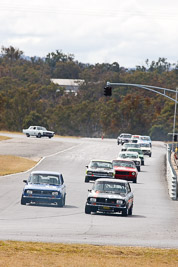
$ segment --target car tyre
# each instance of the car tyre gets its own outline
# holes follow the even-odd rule
[[[151,157],[151,154],[149,154],[149,157]]]
[[[89,183],[89,178],[87,177],[85,177],[85,183]]]
[[[142,160],[141,165],[144,165],[144,161],[143,162]]]
[[[133,181],[133,183],[137,183],[137,179],[136,177]]]
[[[90,206],[86,205],[85,206],[85,214],[91,214],[91,210]]]
[[[22,195],[21,200],[21,205],[26,205],[27,202],[26,201]]]
[[[139,173],[141,170],[139,165],[137,168]]]
[[[29,137],[30,137],[30,134],[27,133],[26,136]]]
[[[133,209],[133,205],[132,205],[129,210],[128,213],[128,215],[132,215]]]
[[[66,196],[65,194],[63,201],[63,206],[65,206]]]
[[[57,204],[59,208],[60,207],[63,207],[65,204],[65,197],[61,198],[63,199],[58,200]]]
[[[41,133],[38,133],[37,138],[41,138]]]
[[[122,212],[122,216],[127,217],[128,215],[128,207],[126,207]]]

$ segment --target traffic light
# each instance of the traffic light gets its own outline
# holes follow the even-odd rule
[[[111,96],[112,94],[112,87],[107,86],[105,87],[104,88],[104,95],[107,96]]]

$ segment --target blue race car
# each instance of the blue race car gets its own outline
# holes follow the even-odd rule
[[[27,180],[23,180],[26,184],[23,190],[22,196],[21,199],[21,203],[22,205],[26,205],[27,203],[44,204],[54,204],[62,208],[65,204],[66,192],[66,188],[62,174],[57,172],[43,171],[32,171],[30,175],[28,181]]]

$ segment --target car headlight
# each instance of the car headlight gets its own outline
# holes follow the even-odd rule
[[[132,172],[133,177],[136,173],[134,172]]]
[[[92,175],[92,172],[91,171],[87,171],[87,172],[88,175]]]
[[[123,200],[116,200],[116,204],[122,205],[123,204]]]
[[[26,193],[30,195],[34,194],[33,193],[33,191],[31,190],[27,190]]]
[[[96,198],[90,198],[90,202],[94,203],[95,201],[96,203]]]
[[[58,194],[58,192],[52,192],[53,197],[54,196],[57,196]]]

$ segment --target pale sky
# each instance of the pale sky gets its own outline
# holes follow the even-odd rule
[[[145,65],[145,59],[157,61],[160,56],[166,58],[169,63],[178,63],[178,0],[92,0],[8,0],[0,0],[0,47],[4,46],[7,47],[12,46],[23,51],[26,56],[35,56],[44,57],[49,53],[60,50],[65,54],[74,54],[76,60],[80,62],[93,64],[100,63],[110,63],[117,62],[124,67],[134,67],[138,65]]]

